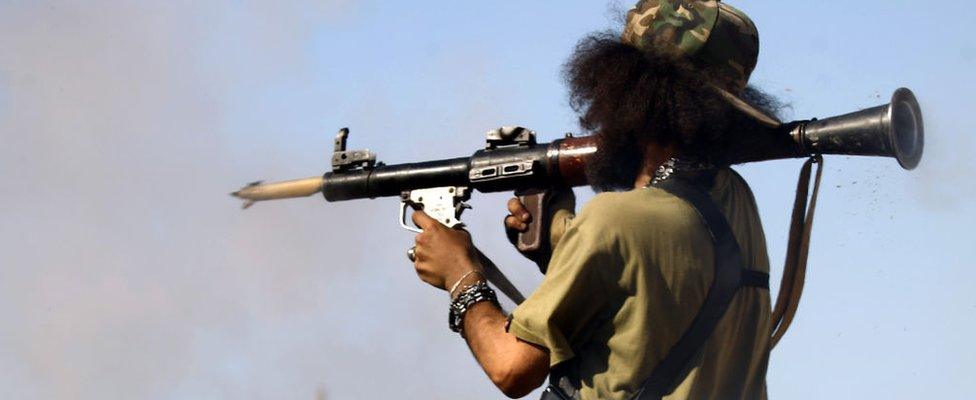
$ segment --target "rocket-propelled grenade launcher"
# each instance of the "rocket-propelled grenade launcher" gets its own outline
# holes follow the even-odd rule
[[[448,224],[458,219],[462,210],[461,203],[469,198],[471,190],[486,192],[542,190],[550,188],[581,186],[587,184],[584,171],[587,157],[597,151],[596,142],[593,137],[567,137],[548,143],[537,143],[534,131],[519,127],[506,127],[487,132],[486,148],[474,152],[473,156],[393,165],[377,163],[375,154],[367,150],[347,150],[348,128],[340,130],[335,140],[331,171],[322,176],[267,184],[259,182],[249,184],[231,195],[245,200],[245,207],[258,201],[302,197],[321,192],[329,202],[369,198],[399,196],[405,204],[425,205],[435,199],[452,200],[458,207],[440,220]],[[923,153],[924,131],[921,111],[912,91],[902,88],[895,91],[891,103],[835,117],[791,122],[757,132],[744,133],[741,148],[733,160],[732,164],[787,158],[799,158],[819,154],[867,155],[893,157],[906,169],[913,169],[919,162]]]
[[[524,253],[536,252],[548,245],[548,222],[544,220],[548,189],[586,185],[585,170],[586,159],[598,149],[593,137],[567,137],[548,143],[537,143],[534,131],[519,127],[506,127],[487,132],[486,146],[471,156],[414,163],[391,165],[376,162],[375,154],[367,150],[347,150],[348,129],[341,129],[335,140],[331,171],[319,177],[267,184],[253,183],[231,194],[244,200],[245,208],[257,201],[310,196],[320,191],[329,202],[392,196],[401,198],[399,220],[404,229],[418,230],[406,222],[407,208],[421,209],[448,227],[459,227],[461,215],[473,190],[484,192],[517,191],[534,218],[529,231],[519,236],[517,246]],[[924,132],[921,110],[912,92],[904,87],[894,92],[890,103],[844,115],[822,119],[796,121],[741,133],[736,149],[730,149],[733,164],[776,159],[809,157],[824,154],[864,155],[894,157],[904,169],[913,169],[919,162],[923,152]]]
[[[406,222],[407,209],[411,207],[424,210],[432,217],[451,228],[457,226],[473,190],[482,192],[519,191],[540,191],[547,188],[580,186],[586,183],[584,170],[586,158],[596,150],[595,140],[591,137],[575,138],[571,136],[548,143],[537,143],[534,131],[519,127],[504,127],[487,132],[486,148],[477,151],[472,156],[405,164],[389,165],[376,162],[375,154],[367,150],[347,150],[349,130],[345,128],[337,133],[332,160],[332,171],[320,177],[265,184],[255,182],[231,194],[245,201],[244,208],[258,201],[289,198],[304,197],[321,192],[329,202],[359,199],[397,196],[401,197],[400,222],[405,229],[417,230]],[[540,246],[538,239],[527,240],[533,236],[538,237],[542,234],[533,229],[532,235],[523,235],[521,250],[530,251]],[[537,197],[527,197],[525,202],[542,204]]]
[[[580,186],[585,184],[584,166],[586,157],[597,149],[593,139],[568,137],[549,143],[537,143],[534,131],[519,127],[509,127],[488,131],[486,147],[467,157],[394,165],[377,164],[375,154],[367,150],[346,150],[349,130],[345,128],[337,133],[332,160],[332,171],[319,178],[309,178],[269,184],[253,183],[231,194],[244,200],[245,209],[257,201],[310,196],[321,191],[328,202],[394,196],[400,196],[399,220],[402,227],[415,232],[420,231],[407,222],[408,208],[423,209],[428,215],[449,227],[461,226],[461,214],[467,207],[472,191],[493,192]],[[544,248],[543,240],[548,236],[545,223],[535,223],[529,232],[520,235],[518,248],[525,253],[537,252]],[[525,297],[484,257],[487,278],[517,304]],[[542,190],[522,196],[534,218],[543,218],[547,194]]]

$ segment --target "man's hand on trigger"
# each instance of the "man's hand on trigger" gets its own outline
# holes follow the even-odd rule
[[[415,269],[421,280],[435,287],[445,290],[460,278],[471,271],[482,271],[482,267],[477,257],[476,252],[468,232],[461,229],[448,228],[432,218],[422,211],[413,212],[412,220],[423,232],[418,234],[415,239]]]
[[[495,385],[512,398],[522,397],[541,385],[548,374],[549,356],[545,348],[521,340],[506,331],[507,319],[499,307],[483,302],[471,305],[463,321],[466,341],[481,366]],[[485,277],[478,274],[466,275],[471,271],[484,271],[467,231],[459,229],[448,228],[422,211],[416,211],[412,218],[414,223],[424,231],[416,236],[415,267],[420,279],[440,289],[448,289],[463,277],[463,284],[470,284]]]

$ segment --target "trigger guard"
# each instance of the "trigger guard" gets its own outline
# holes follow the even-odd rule
[[[407,223],[407,210],[410,206],[410,202],[403,201],[400,208],[399,215],[399,221],[402,228],[415,233],[422,233],[423,231],[416,227],[412,226]]]
[[[452,228],[464,227],[459,218],[464,209],[471,208],[464,202],[470,198],[470,188],[458,186],[447,186],[412,190],[401,194],[401,202],[399,222],[402,228],[415,233],[422,233],[424,230],[407,223],[407,206],[423,210],[433,219],[442,225]]]

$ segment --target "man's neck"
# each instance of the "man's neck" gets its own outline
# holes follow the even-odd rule
[[[652,144],[645,149],[644,158],[644,163],[634,183],[634,188],[642,188],[650,186],[655,176],[655,173],[660,166],[670,158],[674,156],[676,152],[673,144],[665,146],[661,146],[656,144]]]

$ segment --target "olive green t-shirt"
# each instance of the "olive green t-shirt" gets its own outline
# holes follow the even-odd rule
[[[549,348],[551,366],[564,363],[580,378],[582,399],[627,399],[637,391],[656,365],[683,334],[699,310],[713,279],[713,245],[706,227],[691,205],[661,189],[649,188],[596,195],[572,221],[556,220],[556,227],[565,226],[542,283],[528,299],[513,311],[509,331],[520,339]],[[695,362],[693,369],[668,399],[765,399],[765,377],[768,359],[770,304],[768,289],[748,287],[740,289]],[[729,221],[742,250],[746,268],[768,273],[768,260],[763,232],[752,193],[745,182],[732,169],[720,169],[710,193]]]

